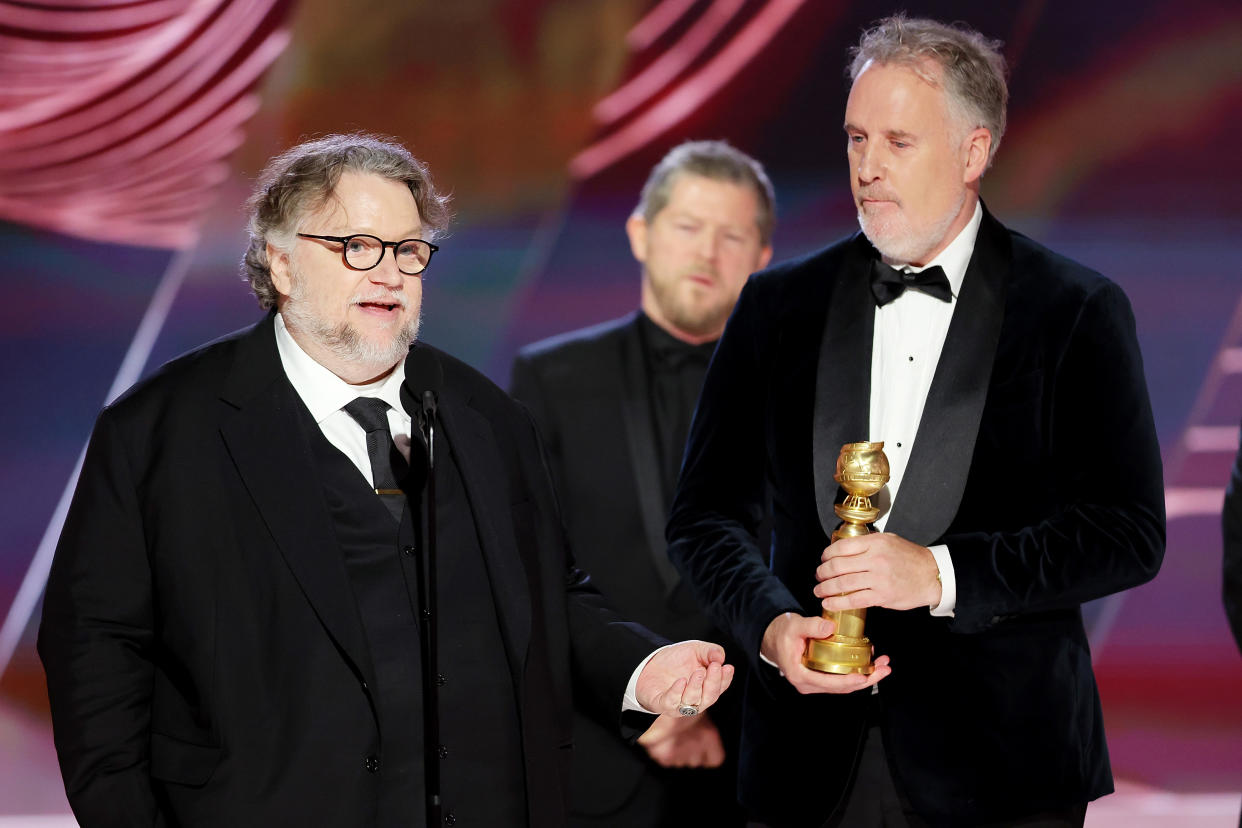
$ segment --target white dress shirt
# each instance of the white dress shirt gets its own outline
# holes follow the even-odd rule
[[[351,385],[317,362],[301,348],[288,331],[282,316],[278,313],[275,318],[276,343],[281,362],[287,377],[330,443],[343,452],[360,471],[369,487],[373,488],[372,472],[366,444],[366,431],[342,408],[358,397],[375,397],[389,404],[388,419],[394,442],[408,459],[412,420],[401,404],[399,393],[404,377],[404,360],[383,379],[365,385]]]
[[[944,302],[917,290],[908,289],[891,302],[875,309],[871,377],[870,416],[870,441],[883,441],[890,466],[890,481],[872,502],[882,510],[874,526],[883,532],[892,506],[898,497],[932,381],[975,243],[982,216],[982,206],[977,202],[972,218],[953,241],[937,256],[921,268],[890,262],[896,269],[917,272],[938,264],[944,271],[952,292],[951,302]],[[930,610],[934,616],[951,616],[956,607],[956,584],[951,556],[945,545],[930,546],[939,569],[942,591],[941,602]]]
[[[274,326],[279,357],[287,377],[328,440],[352,461],[372,489],[373,482],[365,431],[342,407],[359,397],[375,397],[389,403],[388,420],[394,442],[408,459],[412,419],[401,404],[399,393],[404,377],[404,360],[383,379],[365,385],[351,385],[320,364],[304,351],[288,331],[281,314],[277,313]],[[652,713],[638,702],[636,687],[639,675],[653,656],[665,648],[661,647],[651,653],[633,670],[623,698],[622,711],[636,711]]]

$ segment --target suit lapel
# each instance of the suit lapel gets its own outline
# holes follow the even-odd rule
[[[829,536],[840,521],[832,508],[837,500],[838,486],[834,478],[836,462],[842,445],[868,439],[872,349],[875,304],[869,290],[868,274],[870,249],[860,235],[846,249],[838,274],[825,274],[825,278],[835,278],[836,282],[830,296],[817,366],[813,422],[813,461],[816,505],[822,529]]]
[[[679,583],[679,575],[668,558],[664,533],[666,518],[667,493],[663,490],[648,391],[650,380],[640,338],[637,314],[633,314],[633,321],[622,329],[618,342],[619,370],[614,373],[621,385],[616,396],[621,402],[621,414],[624,424],[635,487],[650,558],[668,596]]]
[[[373,685],[373,672],[362,626],[324,496],[304,425],[309,416],[284,374],[275,344],[272,317],[268,317],[240,344],[221,399],[236,410],[222,421],[221,434],[236,468],[286,562],[326,630],[369,685]]]
[[[519,687],[531,634],[531,601],[526,570],[516,545],[510,504],[504,500],[504,487],[497,487],[497,481],[504,478],[504,463],[492,429],[484,416],[450,392],[442,392],[439,399],[438,418],[464,486],[491,584],[491,588],[515,685]],[[437,466],[445,461],[437,453]]]
[[[985,211],[975,245],[918,428],[914,448],[886,529],[922,545],[931,544],[943,536],[956,513],[965,487],[1001,331],[1011,252],[1007,231]]]

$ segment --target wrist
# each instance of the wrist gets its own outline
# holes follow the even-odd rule
[[[760,658],[775,665],[778,659],[781,624],[791,615],[788,611],[774,617],[769,623],[765,630],[760,643]]]
[[[936,617],[953,617],[957,599],[954,562],[947,546],[939,544],[930,548],[937,569],[937,579],[933,596],[935,600],[930,606],[930,612]]]

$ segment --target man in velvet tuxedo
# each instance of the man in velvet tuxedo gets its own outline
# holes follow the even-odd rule
[[[105,410],[98,419],[48,584],[38,644],[48,678],[56,744],[70,802],[81,825],[316,826],[562,825],[565,821],[571,729],[571,676],[582,703],[619,726],[623,710],[690,715],[712,703],[732,677],[719,646],[691,641],[652,651],[663,639],[614,615],[569,557],[533,425],[519,406],[474,370],[423,343],[414,343],[421,307],[421,279],[448,214],[423,165],[399,145],[353,134],[332,136],[293,148],[269,164],[251,201],[251,243],[243,266],[262,307],[274,310],[257,325],[174,360]]]
[[[1163,560],[1164,526],[1161,464],[1130,306],[1117,285],[1000,224],[979,200],[979,184],[1003,133],[1007,93],[1003,60],[994,44],[969,29],[898,16],[865,33],[854,57],[844,124],[851,185],[862,233],[752,277],[740,296],[705,379],[668,528],[671,558],[713,614],[753,660],[742,729],[741,798],[757,819],[772,825],[1082,825],[1087,802],[1113,790],[1102,719],[1080,604],[1151,579]],[[878,499],[881,533],[829,543],[839,491],[832,474],[843,443],[884,440],[893,475]],[[865,606],[876,666],[871,676],[816,673],[800,663],[808,639],[829,637],[834,627],[819,612]],[[762,516],[764,485],[771,491],[774,541],[769,569],[752,536]]]
[[[523,348],[513,364],[511,393],[528,406],[543,436],[575,557],[591,574],[602,592],[623,614],[668,637],[722,640],[669,562],[663,532],[691,417],[715,343],[748,275],[769,262],[774,214],[773,188],[759,163],[722,141],[687,142],[671,150],[650,173],[639,203],[625,225],[632,252],[641,266],[641,309],[622,318]],[[582,711],[577,714],[571,786],[571,824],[578,826],[676,826],[697,818],[714,825],[741,825],[745,819],[735,800],[740,697],[733,696],[705,717],[663,720],[632,745]]]

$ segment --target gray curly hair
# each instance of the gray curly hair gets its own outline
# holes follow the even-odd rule
[[[281,250],[290,250],[295,236],[297,223],[306,215],[322,207],[330,198],[343,172],[369,173],[406,184],[414,197],[426,240],[433,240],[446,229],[450,218],[447,195],[435,190],[428,167],[395,140],[364,133],[330,135],[296,145],[273,159],[260,175],[254,191],[247,203],[249,244],[242,261],[242,276],[249,284],[261,307],[266,310],[276,306],[278,293],[273,283],[267,253],[268,243]]]
[[[852,59],[848,72],[851,81],[856,80],[869,63],[898,64],[911,69],[928,82],[944,89],[951,116],[968,130],[980,127],[988,129],[992,137],[988,161],[990,167],[1005,130],[1008,95],[1005,61],[1000,51],[1001,44],[962,24],[949,25],[925,18],[908,19],[902,13],[881,20],[863,34],[858,45],[851,50]],[[941,68],[940,77],[930,76],[921,65],[929,58]]]

